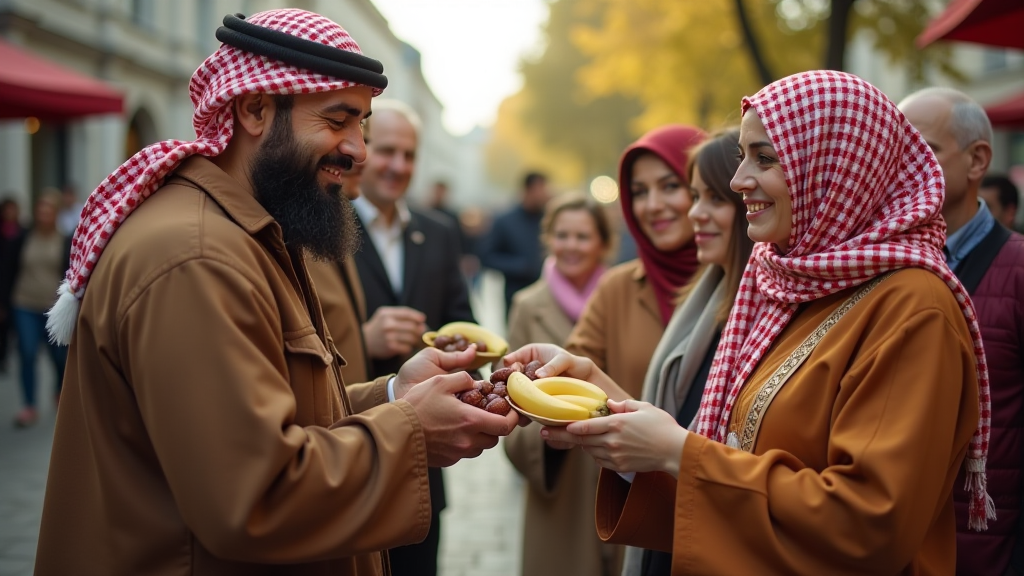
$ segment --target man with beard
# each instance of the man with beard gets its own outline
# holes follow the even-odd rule
[[[349,382],[365,382],[368,378],[368,360],[361,326],[366,319],[366,301],[354,260],[349,256],[337,261],[307,258],[307,265],[311,279],[316,287],[327,329],[334,344],[346,362],[341,369],[344,379]],[[359,188],[364,162],[353,163],[351,167],[341,173],[341,194],[350,201],[360,196]]]
[[[404,364],[396,375],[345,388],[302,253],[335,259],[349,247],[353,223],[347,201],[338,194],[341,171],[366,157],[360,124],[369,114],[371,99],[387,85],[379,63],[363,56],[347,32],[323,16],[285,8],[257,14],[245,21],[228,15],[216,35],[224,43],[195,73],[190,84],[197,140],[161,142],[142,150],[101,183],[88,199],[58,303],[50,313],[51,336],[71,347],[52,452],[35,567],[36,574],[382,574],[388,570],[385,549],[422,540],[431,525],[427,466],[445,466],[495,445],[518,422],[461,403],[453,395],[473,385],[462,369],[474,354],[425,350]]]
[[[368,130],[370,145],[362,182],[362,196],[353,202],[359,219],[359,229],[363,238],[361,247],[354,257],[367,301],[368,322],[362,328],[371,361],[370,376],[376,377],[393,372],[416,348],[424,331],[455,321],[474,321],[469,304],[468,288],[460,270],[460,244],[455,224],[442,215],[408,207],[404,200],[413,174],[419,135],[419,118],[411,108],[398,101],[384,100],[374,103],[374,116]],[[395,576],[431,576],[436,573],[440,528],[440,514],[446,503],[441,469],[435,467],[430,470],[432,528],[423,542],[389,551]]]

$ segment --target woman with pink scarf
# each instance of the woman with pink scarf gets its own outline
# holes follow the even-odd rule
[[[971,498],[969,527],[982,531],[994,510],[984,487],[991,411],[987,371],[974,306],[942,256],[946,227],[941,215],[944,191],[941,169],[930,147],[882,92],[853,75],[821,70],[787,77],[744,99],[739,148],[741,163],[730,185],[747,206],[748,236],[756,242],[711,368],[693,432],[679,426],[671,415],[641,401],[609,402],[614,415],[541,431],[548,440],[580,444],[603,468],[597,498],[597,530],[604,540],[673,552],[671,574],[954,574],[956,541],[952,488],[959,469],[965,466]],[[615,384],[586,360],[563,355],[537,372],[566,372],[609,388]]]
[[[605,264],[614,244],[614,232],[605,208],[581,194],[565,194],[549,201],[541,224],[542,240],[549,253],[539,280],[515,294],[509,318],[509,344],[514,349],[532,343],[564,344],[607,268]],[[536,462],[544,452],[539,437],[540,425],[533,424],[512,432],[503,446],[514,466],[527,479],[523,558],[523,573],[540,576],[563,574],[560,563],[576,563],[597,568],[602,562],[601,545],[590,526],[589,509],[592,505],[596,475],[581,476],[580,466],[562,465],[557,479],[546,480],[544,468]],[[590,486],[591,496],[583,507],[571,492],[578,492],[582,483]],[[554,562],[545,561],[557,551],[565,557]],[[583,457],[579,462],[593,468],[592,464]]]
[[[605,264],[614,240],[612,227],[604,208],[581,194],[566,194],[549,201],[541,223],[542,241],[549,254],[544,263],[541,279],[515,294],[510,312],[508,340],[512,349],[531,343],[547,342],[561,344],[569,336],[585,305],[607,268]]]

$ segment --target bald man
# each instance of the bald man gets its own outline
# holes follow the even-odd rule
[[[929,88],[908,96],[899,106],[911,124],[921,132],[941,165],[946,187],[943,215],[947,225],[946,256],[950,267],[968,290],[977,310],[990,378],[992,413],[991,440],[987,465],[988,491],[995,503],[997,519],[990,522],[987,532],[970,532],[967,527],[968,499],[962,471],[954,487],[957,517],[957,574],[962,576],[1015,574],[1024,573],[1024,565],[1017,564],[1024,556],[1021,515],[1024,427],[1024,237],[1008,230],[997,222],[978,193],[992,156],[992,129],[984,110],[966,94],[948,88]]]

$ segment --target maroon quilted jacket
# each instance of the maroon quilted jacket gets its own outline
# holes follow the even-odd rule
[[[988,490],[994,501],[998,520],[990,521],[988,531],[979,533],[967,530],[967,495],[964,489],[964,474],[962,469],[954,487],[958,532],[957,574],[962,576],[987,575],[1002,576],[1008,568],[1021,517],[1022,485],[1024,478],[1024,236],[1014,233],[1003,246],[971,297],[977,310],[991,381],[992,429],[987,464]]]

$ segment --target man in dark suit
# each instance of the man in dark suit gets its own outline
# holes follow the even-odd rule
[[[422,333],[454,321],[474,321],[469,302],[468,290],[459,268],[460,249],[458,232],[450,219],[440,214],[409,208],[404,200],[414,169],[420,124],[417,116],[408,106],[396,101],[376,100],[368,130],[368,156],[364,167],[361,197],[353,202],[359,219],[362,246],[354,257],[365,296],[368,320],[363,326],[371,377],[394,373],[420,344]],[[429,469],[432,507],[431,529],[423,543],[389,550],[392,572],[397,576],[430,576],[436,574],[440,530],[439,513],[446,506],[441,469]]]

